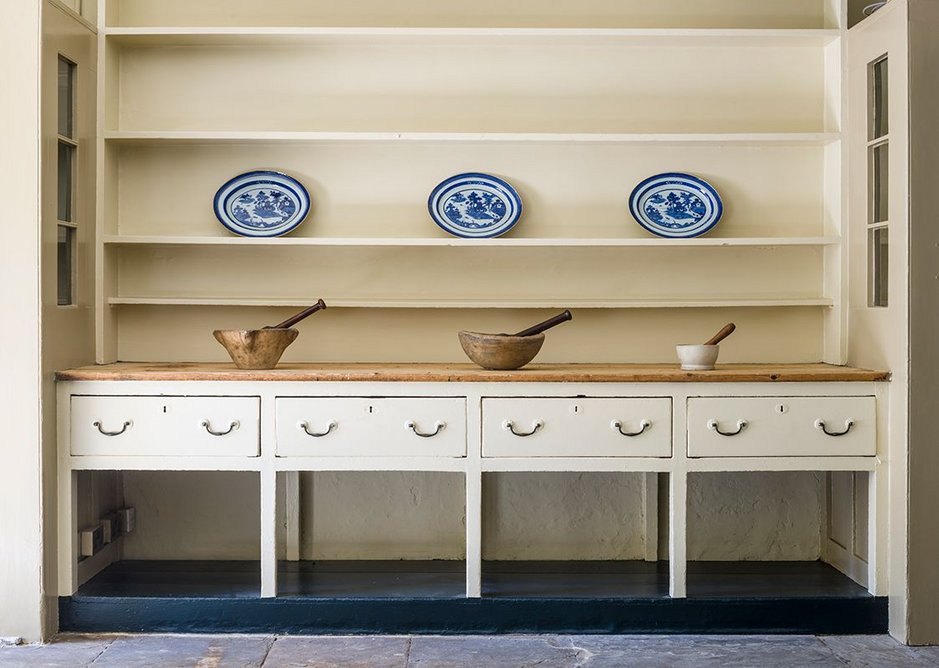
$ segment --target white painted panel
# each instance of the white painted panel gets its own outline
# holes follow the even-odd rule
[[[722,196],[725,206],[721,222],[704,238],[822,235],[838,229],[824,192],[826,147],[805,145],[740,146],[732,143],[662,144],[446,141],[428,142],[349,141],[345,142],[278,143],[250,142],[176,144],[167,142],[121,144],[115,152],[120,169],[118,209],[108,210],[108,232],[130,235],[230,236],[212,214],[211,197],[224,182],[249,167],[266,166],[286,171],[306,185],[313,201],[310,216],[282,242],[299,237],[366,237],[418,237],[447,238],[428,217],[426,203],[433,186],[454,173],[481,170],[503,176],[515,185],[524,202],[523,218],[506,239],[541,237],[652,238],[629,216],[625,199],[634,186],[649,175],[679,169],[708,180]],[[173,191],[172,199],[160,194]]]
[[[876,450],[876,418],[874,397],[717,397],[707,398],[698,397],[688,399],[688,452],[691,457],[722,456],[754,457],[771,456],[875,455]],[[840,436],[826,435],[817,420],[823,421],[825,429],[832,433],[845,432],[849,420],[853,423],[848,432]]]
[[[374,456],[378,457],[423,456],[462,457],[466,452],[466,400],[462,398],[277,398],[277,455],[282,456]]]
[[[483,400],[483,457],[668,457],[671,453],[671,398],[550,398],[488,398]]]
[[[108,118],[108,129],[133,130],[335,130],[340,131],[605,132],[815,132],[824,130],[823,58],[819,48],[735,44],[718,40],[712,45],[669,44],[660,49],[604,42],[591,43],[589,47],[562,42],[526,44],[524,50],[508,39],[480,45],[472,40],[362,40],[319,41],[315,46],[122,47],[119,80],[108,83],[120,89],[119,118]],[[257,95],[249,82],[261,82],[272,95]],[[454,72],[484,72],[486,76],[454,76]]]
[[[480,0],[470,3],[453,0],[362,0],[355,2],[331,2],[324,0],[198,0],[108,0],[108,25],[295,26],[546,26],[646,27],[655,26],[684,27],[770,27],[809,28],[835,25],[834,21],[825,22],[825,3],[819,0],[790,0],[786,2],[755,2],[751,0],[620,0],[587,0],[579,2],[545,2],[541,0]]]
[[[828,504],[828,538],[849,553],[852,549],[855,518],[853,514],[852,501],[854,497],[854,480],[855,474],[851,472],[831,472],[830,477],[830,486]]]
[[[738,328],[732,339],[722,344],[719,362],[787,363],[821,359],[822,353],[822,308],[793,308],[635,309],[573,309],[574,321],[547,333],[544,345],[535,362],[676,362],[675,343],[705,339],[727,322],[735,322]],[[517,331],[557,313],[546,309],[330,309],[298,325],[300,337],[284,352],[282,363],[320,361],[349,362],[468,361],[459,344],[457,332],[462,329],[490,332]],[[212,329],[255,327],[280,321],[296,312],[298,308],[277,308],[128,306],[113,310],[120,313],[119,358],[146,361],[176,361],[181,360],[230,361],[228,355],[211,335]]]
[[[73,396],[71,403],[71,454],[76,455],[244,456],[253,457],[259,455],[259,415],[260,399],[256,397],[199,397]]]

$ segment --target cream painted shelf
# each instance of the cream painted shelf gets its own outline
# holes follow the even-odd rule
[[[650,144],[673,145],[698,144],[728,144],[748,146],[824,146],[840,140],[841,134],[836,132],[806,133],[792,132],[786,133],[517,133],[427,132],[363,132],[219,131],[182,131],[108,131],[103,136],[108,143],[134,144],[275,143],[388,142],[472,142],[489,143],[504,142],[537,143],[614,144]]]
[[[518,300],[484,300],[462,299],[455,300],[387,299],[337,299],[325,298],[330,308],[354,308],[414,309],[439,308],[474,309],[497,308],[509,309],[528,308],[537,309],[548,308],[627,309],[725,308],[756,307],[833,307],[833,300],[825,298],[772,299],[742,299],[688,300],[679,298],[664,300],[582,300],[560,299]],[[112,297],[107,301],[110,306],[144,305],[157,306],[221,306],[244,307],[292,307],[309,306],[310,299],[253,298],[249,299],[207,298]]]
[[[567,43],[581,41],[592,44],[599,42],[644,45],[653,43],[657,46],[693,46],[700,43],[719,41],[721,45],[797,46],[818,47],[828,45],[841,37],[838,29],[728,29],[712,28],[690,29],[630,28],[472,28],[335,27],[112,27],[106,29],[105,36],[112,43],[139,46],[266,46],[308,44],[339,41],[352,44],[365,40],[435,40],[479,43],[517,41],[546,41],[554,43],[562,38]]]
[[[114,246],[252,246],[275,247],[343,246],[356,247],[567,247],[727,247],[824,246],[840,244],[839,237],[743,237],[671,239],[659,238],[512,238],[466,239],[451,237],[425,238],[331,237],[283,237],[267,238],[180,236],[105,235],[104,244]]]

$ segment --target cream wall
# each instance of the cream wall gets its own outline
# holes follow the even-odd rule
[[[56,412],[54,370],[94,363],[94,262],[96,172],[95,165],[97,106],[96,34],[88,23],[78,19],[72,11],[53,1],[45,0],[42,13],[41,110],[41,226],[40,249],[42,326],[41,409],[42,425],[41,440],[44,566],[43,588],[47,595],[46,633],[57,630],[56,572],[57,550]],[[73,219],[77,224],[77,246],[75,258],[75,305],[57,306],[57,132],[58,110],[57,67],[60,54],[76,64],[75,136],[79,144],[75,161]],[[98,495],[113,484],[104,473],[87,477],[95,482],[91,491],[82,501],[82,505],[98,505]]]
[[[0,525],[4,533],[0,545],[0,637],[20,637],[33,642],[42,636],[42,510],[40,462],[40,336],[39,215],[39,61],[40,11],[38,3],[30,0],[4,3],[0,32],[0,88],[4,93],[0,111],[0,195],[4,204],[5,223],[0,226],[0,298],[4,307],[0,332],[0,363],[4,371],[4,382],[0,384],[0,424],[4,424],[0,447]]]
[[[939,468],[939,412],[935,409],[939,392],[939,351],[936,344],[936,334],[939,329],[939,280],[939,234],[932,205],[939,166],[939,134],[936,130],[936,120],[939,116],[939,50],[935,35],[939,20],[939,4],[933,0],[911,0],[910,5],[910,230],[910,400],[909,413],[910,427],[909,568],[909,642],[913,644],[939,644],[939,615],[935,606],[939,595],[939,572],[936,567],[939,550],[939,516],[936,512],[939,496],[935,475]]]

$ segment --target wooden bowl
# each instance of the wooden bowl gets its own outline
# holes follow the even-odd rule
[[[299,333],[297,329],[277,329],[272,328],[255,330],[217,330],[213,332],[215,338],[225,347],[236,367],[243,369],[253,369],[257,370],[272,369],[276,366],[284,351],[297,337]]]
[[[489,334],[465,331],[460,331],[458,335],[463,350],[472,361],[483,368],[493,370],[511,370],[520,368],[532,361],[541,349],[545,337],[543,333],[523,337],[504,334]]]

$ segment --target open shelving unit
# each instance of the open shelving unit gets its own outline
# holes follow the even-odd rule
[[[322,296],[331,309],[308,322],[284,362],[463,362],[456,330],[513,331],[556,308],[574,308],[576,323],[553,331],[538,362],[673,362],[674,344],[703,338],[730,319],[740,328],[721,362],[845,362],[847,313],[845,201],[844,16],[840,0],[795,0],[779,3],[744,0],[619,0],[480,2],[285,0],[99,0],[96,283],[97,361],[227,362],[211,331],[275,322]],[[80,614],[83,604],[119,607],[121,595],[182,597],[205,576],[217,585],[215,609],[250,631],[272,596],[284,609],[325,611],[316,624],[294,616],[280,630],[413,632],[482,604],[502,631],[545,617],[547,629],[562,629],[568,613],[586,628],[602,631],[607,612],[629,630],[648,630],[648,605],[665,604],[706,631],[708,599],[721,599],[730,623],[746,629],[748,611],[770,599],[781,628],[801,628],[799,603],[783,600],[794,585],[835,633],[842,612],[861,611],[849,629],[880,629],[886,601],[823,562],[751,562],[747,551],[723,563],[685,558],[687,477],[792,470],[811,477],[828,494],[830,476],[875,473],[875,457],[767,458],[686,456],[683,419],[675,418],[670,457],[484,457],[474,433],[464,458],[282,457],[270,450],[275,434],[264,430],[260,456],[223,462],[200,454],[179,464],[208,478],[228,469],[260,476],[262,559],[207,562],[183,551],[177,563],[154,561],[144,551],[81,585],[62,615]],[[362,531],[359,552],[315,558],[298,525],[303,490],[322,473],[373,475],[376,489],[424,514],[416,481],[424,474],[458,477],[465,486],[464,531],[469,537],[501,510],[481,510],[484,478],[517,477],[522,497],[557,474],[641,480],[642,502],[617,508],[644,520],[645,555],[608,556],[593,544],[578,558],[546,562],[535,554],[509,555],[467,539],[462,554],[415,558],[376,549]],[[213,218],[212,196],[234,175],[260,167],[289,172],[310,190],[313,212],[290,236],[256,239],[232,236]],[[440,180],[467,170],[498,174],[518,188],[526,210],[519,224],[503,238],[450,238],[427,216],[426,197]],[[627,197],[641,179],[665,171],[691,172],[716,186],[726,205],[722,222],[704,238],[666,240],[649,235],[628,216]],[[121,476],[123,471],[165,471],[164,457],[120,455],[73,457],[70,466]],[[363,483],[364,502],[322,498],[311,519],[386,507]],[[426,384],[365,388],[363,396],[433,396]],[[357,599],[409,599],[399,629],[380,606],[365,606]],[[245,383],[234,391],[275,399],[306,390],[288,382],[272,390]],[[469,399],[467,415],[478,417],[483,394],[450,385]],[[822,516],[799,518],[816,538],[827,530]],[[541,384],[533,393],[566,398],[567,386]],[[676,408],[701,389],[674,391]],[[765,504],[785,503],[786,490],[774,489]],[[163,394],[160,383],[143,382],[141,392]],[[194,617],[174,630],[205,630]],[[674,535],[659,546],[658,521]],[[511,389],[495,384],[485,390],[511,397]],[[340,625],[362,614],[361,628]],[[336,386],[331,397],[360,391]],[[458,522],[459,508],[439,511]]]
[[[99,149],[99,362],[123,357],[128,334],[156,318],[147,308],[204,307],[186,320],[193,334],[212,330],[219,308],[246,308],[245,321],[257,319],[259,309],[300,306],[321,295],[333,306],[371,310],[373,322],[408,342],[422,326],[443,330],[478,309],[597,308],[618,323],[648,318],[647,310],[674,309],[683,328],[709,327],[732,309],[746,331],[747,308],[775,309],[793,332],[811,323],[803,356],[842,361],[841,78],[842,21],[838,3],[804,0],[784,11],[727,0],[705,10],[678,0],[652,8],[593,2],[579,8],[417,6],[340,9],[327,3],[279,3],[267,13],[245,0],[220,12],[171,2],[157,9],[135,0],[109,0],[102,11]],[[213,219],[210,200],[217,186],[238,172],[263,166],[285,170],[307,185],[313,198],[313,214],[289,236],[275,239],[234,238]],[[526,212],[517,227],[501,239],[469,240],[447,237],[426,214],[426,196],[438,181],[460,171],[489,171],[511,180],[522,194]],[[682,240],[654,239],[631,220],[625,206],[631,187],[652,173],[675,170],[692,172],[712,182],[725,199],[725,219],[705,238]],[[318,354],[301,339],[296,352],[307,360]],[[401,307],[415,311],[405,320],[382,314]],[[204,281],[206,267],[226,279]],[[566,273],[564,262],[593,270]],[[426,279],[448,272],[436,289]],[[421,350],[404,347],[402,357],[420,356]],[[157,346],[152,359],[170,359]],[[613,348],[602,355],[625,361]]]

